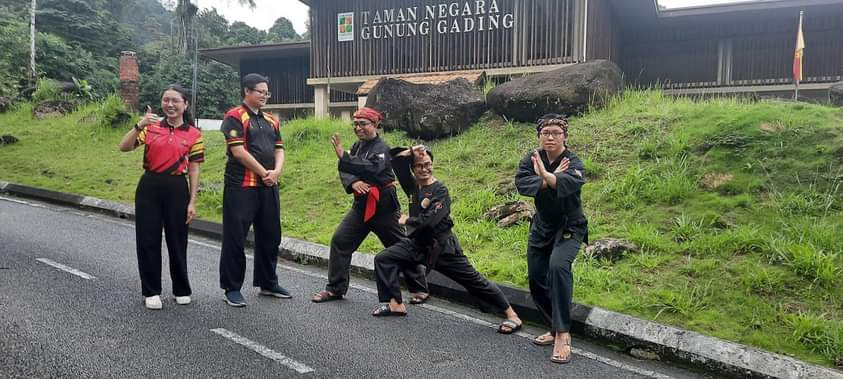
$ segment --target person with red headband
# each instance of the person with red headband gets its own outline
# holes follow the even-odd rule
[[[570,334],[573,286],[572,264],[581,245],[588,242],[588,223],[582,209],[581,190],[585,182],[585,169],[582,161],[567,148],[568,122],[564,115],[557,114],[547,114],[540,119],[536,129],[540,149],[531,151],[520,161],[515,180],[519,194],[535,198],[536,212],[531,222],[527,251],[528,276],[531,295],[546,323],[551,326],[551,331],[537,337],[533,342],[538,345],[554,345],[551,362],[560,363],[569,363],[572,355]]]
[[[358,110],[353,117],[353,128],[358,139],[348,151],[344,150],[339,135],[334,134],[330,140],[339,161],[338,168],[341,182],[346,192],[354,196],[352,207],[338,226],[331,240],[329,262],[328,283],[325,289],[313,295],[311,300],[316,303],[342,299],[348,290],[351,259],[354,252],[370,233],[374,232],[384,246],[389,247],[406,238],[403,228],[399,225],[400,207],[394,184],[395,176],[392,170],[389,147],[378,134],[383,117],[377,110],[368,107]],[[429,298],[424,268],[419,265],[404,269],[405,279],[413,298],[412,303],[422,303]]]

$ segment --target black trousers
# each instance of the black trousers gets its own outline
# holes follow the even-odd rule
[[[250,226],[254,225],[254,264],[253,285],[262,288],[272,288],[278,284],[276,272],[277,259],[281,236],[280,205],[278,187],[257,187],[245,188],[235,185],[227,185],[224,190],[223,199],[223,237],[220,264],[220,286],[224,291],[240,290],[244,281],[246,264],[245,249],[245,242]]]
[[[527,253],[529,286],[531,295],[547,324],[551,326],[553,332],[570,332],[571,322],[573,283],[572,264],[582,242],[575,238],[565,238],[561,236],[557,236],[554,242],[543,246],[537,246],[529,242]]]
[[[352,255],[371,231],[374,233],[385,247],[389,247],[407,238],[398,222],[400,215],[398,211],[390,212],[379,212],[367,222],[363,221],[363,212],[356,207],[352,207],[341,222],[334,234],[331,241],[329,263],[328,282],[326,290],[339,295],[343,295],[347,292],[349,284],[349,274]],[[424,267],[420,265],[408,266],[404,269],[404,277],[409,290],[414,293],[428,293]]]
[[[402,304],[402,296],[398,280],[398,271],[409,267],[413,267],[426,261],[428,253],[425,248],[416,245],[408,240],[404,240],[380,252],[375,258],[376,277],[379,301],[385,303],[393,299]],[[451,252],[441,253],[432,268],[465,287],[468,292],[475,297],[495,307],[498,312],[502,312],[511,306],[505,296],[499,288],[476,271],[462,252],[461,248],[455,248]],[[449,243],[458,246],[455,238],[452,234]]]
[[[143,296],[147,297],[161,294],[162,246],[162,227],[164,231],[169,257],[169,266],[174,296],[187,296],[191,294],[187,270],[187,258],[186,254],[188,240],[187,207],[189,200],[189,188],[185,177],[166,174],[158,174],[146,172],[139,181],[135,196],[135,220],[137,256]]]

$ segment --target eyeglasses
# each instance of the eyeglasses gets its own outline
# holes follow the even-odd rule
[[[250,91],[256,92],[260,94],[268,99],[271,98],[272,94],[270,91],[266,90],[261,90],[253,89]]]
[[[423,163],[413,164],[413,168],[416,169],[431,169],[432,167],[432,162],[425,162],[427,163]]]
[[[354,127],[362,127],[360,128],[366,127],[373,124],[372,122],[366,121],[354,121],[353,124]]]
[[[173,104],[173,105],[181,103],[185,101],[181,99],[176,99],[164,98],[161,100],[162,104]]]
[[[545,138],[552,137],[555,139],[560,138],[565,134],[562,132],[556,132],[544,131],[540,133],[540,135]]]

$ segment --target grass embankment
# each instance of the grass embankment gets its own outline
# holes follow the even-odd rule
[[[843,246],[843,190],[843,113],[838,109],[805,104],[719,100],[699,102],[662,96],[660,92],[628,92],[603,109],[572,120],[570,145],[586,162],[590,180],[584,190],[584,206],[590,221],[592,238],[617,237],[633,241],[643,249],[613,264],[580,255],[575,265],[576,301],[647,318],[825,365],[843,357],[843,301],[841,270]],[[527,286],[525,253],[527,224],[504,230],[482,216],[491,206],[519,198],[511,183],[518,159],[537,143],[532,125],[507,124],[489,115],[462,136],[432,144],[436,157],[436,175],[449,186],[454,202],[455,230],[475,266],[495,280],[523,287]],[[98,110],[92,105],[62,119],[32,121],[27,105],[0,117],[0,134],[14,134],[22,142],[0,148],[0,179],[20,183],[131,203],[140,169],[140,153],[118,153],[116,146],[124,131],[96,126],[87,115]],[[282,178],[283,234],[325,244],[351,202],[337,180],[335,159],[327,138],[339,130],[347,147],[353,142],[350,126],[342,122],[305,120],[288,123],[284,128],[288,162]],[[224,152],[222,136],[214,131],[206,133],[207,163],[203,165],[200,217],[220,221]],[[386,140],[394,146],[412,143],[401,133],[387,133]],[[375,237],[368,238],[360,250],[374,252],[381,248]]]

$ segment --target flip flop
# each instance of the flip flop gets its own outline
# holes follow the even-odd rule
[[[408,303],[416,305],[423,304],[429,299],[430,295],[415,295],[414,296],[413,295]]]
[[[566,364],[571,362],[572,357],[573,353],[571,352],[570,352],[567,357],[568,358],[562,359],[560,355],[554,353],[551,358],[552,363],[562,364]]]
[[[388,304],[382,304],[372,312],[372,316],[376,317],[399,316],[406,316],[408,312],[397,312],[390,309]]]
[[[312,302],[317,303],[339,300],[343,298],[343,295],[332,294],[328,291],[323,290],[313,295],[311,299]]]
[[[554,351],[551,358],[551,362],[559,364],[565,364],[570,363],[573,355],[573,351],[571,350],[567,356],[567,357],[563,359],[562,356],[556,353],[554,347]],[[570,343],[570,338],[567,343],[562,344],[562,346],[567,346],[570,348],[571,344]]]
[[[505,334],[511,334],[516,332],[521,329],[523,324],[517,324],[513,321],[508,319],[504,319],[506,320],[502,321],[497,330],[498,333]],[[507,327],[509,329],[503,329]]]
[[[545,333],[545,334],[538,336],[531,341],[536,345],[541,346],[549,346],[554,344],[554,339],[553,335],[549,333]],[[550,337],[549,339],[545,340],[539,340],[540,337],[544,337],[546,336]]]

